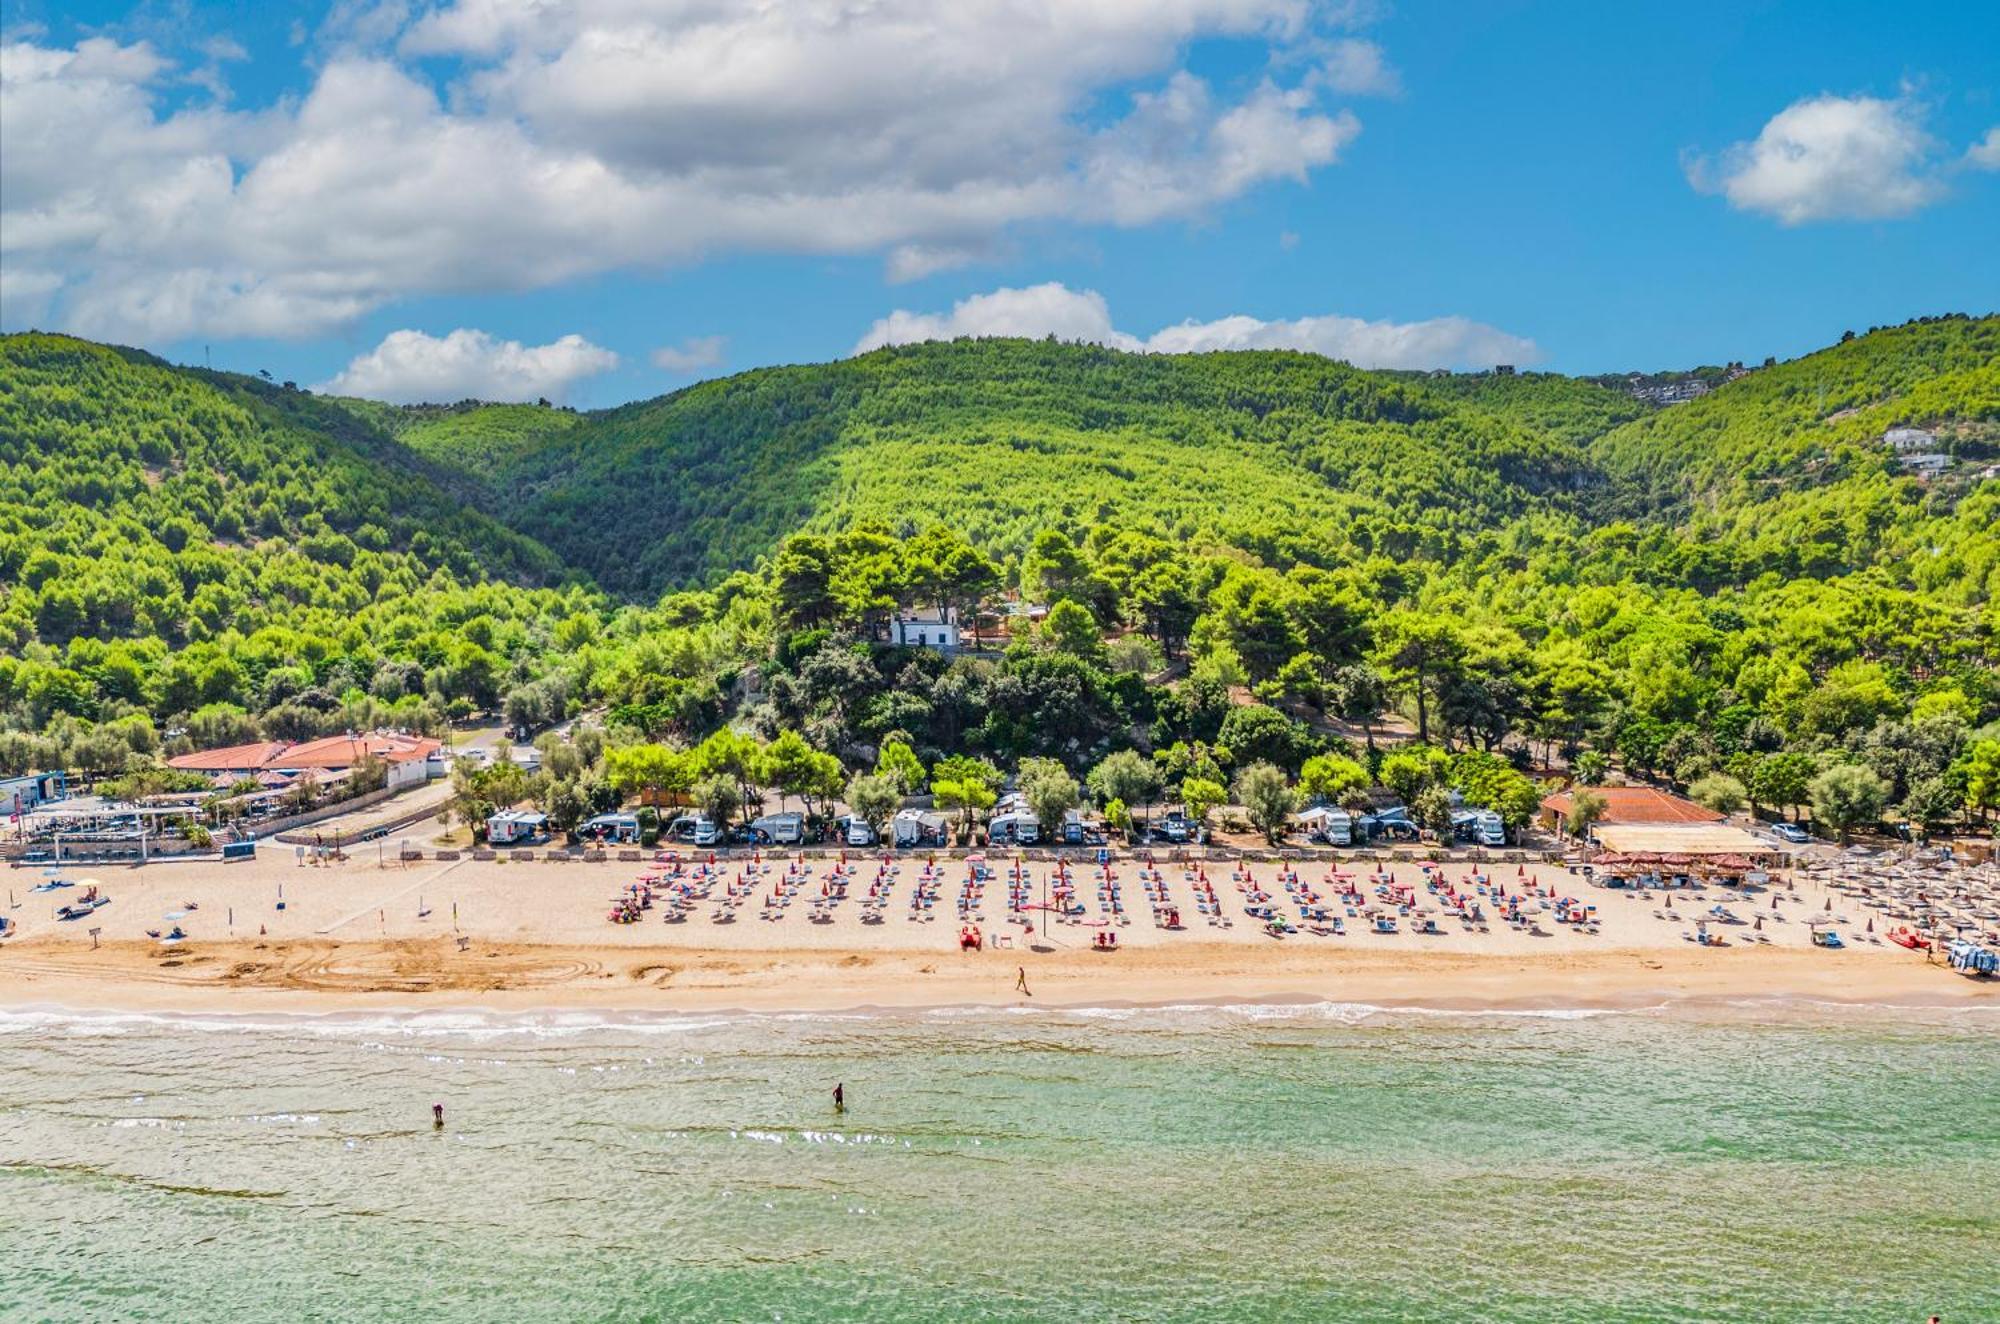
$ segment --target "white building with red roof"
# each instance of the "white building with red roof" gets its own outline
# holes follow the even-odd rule
[[[262,741],[169,757],[167,765],[178,770],[213,774],[218,778],[253,778],[265,785],[286,784],[309,773],[312,781],[328,781],[344,775],[370,758],[379,759],[387,768],[387,786],[392,789],[419,784],[445,772],[442,744],[436,739],[397,732],[347,733],[303,742]]]

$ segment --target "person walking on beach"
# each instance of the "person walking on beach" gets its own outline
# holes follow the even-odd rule
[[[837,1083],[833,1091],[833,1100],[835,1111],[839,1113],[844,1113],[844,1083]]]
[[[1028,987],[1025,975],[1025,966],[1017,968],[1017,977],[1016,990],[1027,996],[1032,996],[1032,992]]]

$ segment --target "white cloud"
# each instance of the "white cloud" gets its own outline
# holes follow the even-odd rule
[[[218,90],[212,106],[170,111],[176,71],[150,47],[92,39],[68,50],[17,40],[0,53],[0,110],[8,126],[0,250],[23,279],[59,281],[45,303],[65,328],[126,339],[317,335],[407,295],[532,289],[602,272],[692,262],[722,251],[884,255],[888,276],[902,281],[992,257],[1017,225],[1057,223],[1140,225],[1194,217],[1271,181],[1306,181],[1360,132],[1353,114],[1322,104],[1323,74],[1274,75],[1237,94],[1214,88],[1181,66],[1188,44],[1213,37],[1263,42],[1274,51],[1321,51],[1346,15],[1323,0],[953,0],[789,0],[456,0],[416,12],[401,0],[341,0],[321,30],[316,78],[303,97],[256,112],[224,108],[220,43],[200,75]]]
[[[884,263],[884,277],[891,283],[902,284],[995,258],[1001,251],[1001,245],[983,240],[968,242],[912,243],[899,245],[890,251]]]
[[[874,323],[853,348],[856,354],[889,345],[967,337],[1056,337],[1138,352],[1183,353],[1248,349],[1294,349],[1320,354],[1366,368],[1486,367],[1496,363],[1531,364],[1543,357],[1535,342],[1459,316],[1400,323],[1330,315],[1272,322],[1238,314],[1208,322],[1185,321],[1143,338],[1115,329],[1106,300],[1094,290],[1072,290],[1057,281],[1026,288],[1004,288],[958,301],[949,313],[931,314],[897,310]]]
[[[1113,330],[1107,303],[1095,290],[1073,291],[1056,281],[1025,288],[1003,288],[956,302],[949,314],[923,314],[900,309],[875,322],[851,351],[857,354],[889,345],[967,337],[1040,337],[1053,335],[1060,339],[1095,342],[1125,349],[1141,349],[1139,340]]]
[[[1375,42],[1359,38],[1343,38],[1332,44],[1323,63],[1321,76],[1334,91],[1351,95],[1373,95],[1394,96],[1402,91],[1400,75],[1387,61],[1383,49]]]
[[[1366,368],[1407,369],[1488,367],[1496,363],[1531,364],[1543,357],[1534,341],[1458,316],[1403,323],[1330,315],[1269,322],[1238,314],[1206,323],[1188,322],[1161,330],[1148,339],[1145,347],[1152,352],[1183,353],[1243,349],[1295,349],[1319,354]]]
[[[726,360],[727,337],[720,335],[687,338],[678,345],[658,348],[651,355],[652,362],[661,369],[678,374],[690,374],[721,366]]]
[[[1923,108],[1913,100],[1823,95],[1795,102],[1770,119],[1754,141],[1733,145],[1716,161],[1696,157],[1687,164],[1690,181],[1703,192],[1720,192],[1735,208],[1769,214],[1787,225],[1838,219],[1888,219],[1909,215],[1941,196],[1942,186],[1931,172],[1932,140],[1923,128]]]
[[[2000,125],[1989,129],[1982,140],[1970,146],[1965,154],[1965,163],[1975,169],[1990,170],[2000,170]]]
[[[343,372],[313,389],[322,392],[384,400],[396,403],[447,402],[470,398],[495,401],[531,401],[545,397],[561,400],[578,380],[616,368],[619,356],[572,333],[542,346],[524,346],[519,342],[498,340],[482,330],[459,328],[440,338],[412,329],[389,333],[375,349],[352,360]]]

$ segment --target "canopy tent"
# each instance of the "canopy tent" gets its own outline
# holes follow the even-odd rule
[[[1686,857],[1690,859],[1741,858],[1740,868],[1750,868],[1750,861],[1777,853],[1777,848],[1746,831],[1726,824],[1598,824],[1593,833],[1605,852],[1614,855],[1653,855]]]

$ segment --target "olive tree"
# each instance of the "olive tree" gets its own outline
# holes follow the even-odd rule
[[[1281,770],[1269,762],[1258,762],[1245,767],[1236,777],[1233,789],[1237,801],[1243,805],[1250,821],[1265,834],[1267,841],[1274,843],[1282,836],[1298,806],[1298,793]]]

